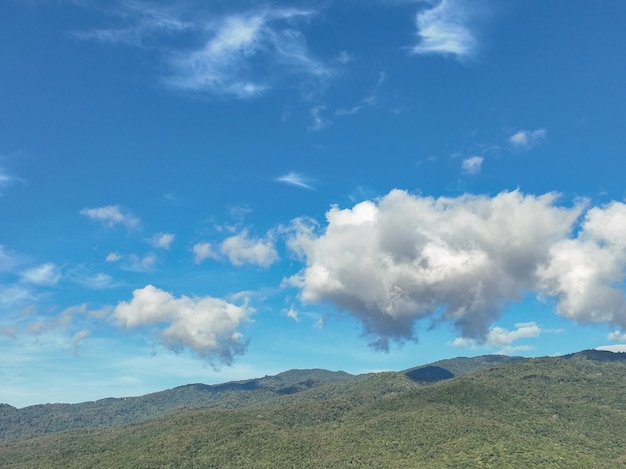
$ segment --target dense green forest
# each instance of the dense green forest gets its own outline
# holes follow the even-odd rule
[[[392,372],[355,376],[315,370],[296,370],[272,377],[222,385],[221,396],[195,406],[174,406],[157,416],[122,425],[102,425],[32,437],[23,436],[0,445],[0,467],[272,467],[378,467],[382,468],[449,467],[524,467],[603,468],[626,467],[626,356],[609,352],[587,351],[567,356],[530,359],[510,359],[494,357],[445,361],[397,373]],[[25,419],[34,408],[16,409],[3,405],[1,419],[6,432],[5,415],[22,412]],[[134,399],[152,399],[172,393],[193,393],[194,385]]]

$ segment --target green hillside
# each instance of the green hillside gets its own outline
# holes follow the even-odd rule
[[[382,468],[449,467],[511,467],[616,468],[626,466],[626,361],[624,354],[590,351],[568,356],[510,361],[424,386],[413,382],[403,373],[380,373],[317,386],[298,392],[278,396],[264,404],[228,409],[178,410],[134,424],[59,433],[7,443],[0,446],[0,467],[238,467],[266,468],[287,467],[378,467]]]

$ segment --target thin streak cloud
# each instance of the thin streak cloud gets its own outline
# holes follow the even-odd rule
[[[290,172],[280,177],[276,178],[276,181],[291,185],[309,190],[314,190],[314,187],[309,184],[308,179],[301,175],[294,172]]]

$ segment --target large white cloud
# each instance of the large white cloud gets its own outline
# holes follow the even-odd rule
[[[417,320],[428,317],[452,322],[467,339],[485,340],[490,326],[500,315],[508,302],[521,299],[526,291],[547,292],[567,299],[569,285],[550,285],[564,275],[557,271],[561,264],[553,265],[558,245],[569,237],[583,207],[564,208],[557,206],[555,193],[536,196],[507,191],[494,197],[466,195],[456,198],[434,198],[417,196],[396,189],[376,202],[366,201],[344,210],[334,207],[327,213],[327,225],[321,234],[316,234],[315,228],[299,220],[287,245],[305,259],[306,267],[290,281],[301,288],[301,299],[308,302],[328,302],[362,320],[365,333],[372,337],[374,346],[386,347],[390,339],[404,340],[414,338],[414,325]],[[618,231],[619,224],[614,222],[615,228],[603,234],[607,237]],[[589,215],[593,221],[604,211],[599,209],[598,215]]]
[[[243,336],[237,329],[253,314],[253,309],[245,304],[240,306],[212,297],[191,297],[183,296],[176,298],[171,294],[148,284],[145,288],[135,290],[131,301],[118,303],[113,314],[120,326],[131,328],[153,325],[158,329],[157,333],[165,345],[173,349],[187,347],[192,350],[199,356],[214,363],[219,362],[230,364],[236,355],[243,353],[245,346]]]
[[[626,327],[626,304],[623,287],[626,267],[626,205],[619,202],[614,202],[604,207],[594,207],[588,211],[575,239],[565,239],[555,244],[551,250],[550,262],[541,268],[539,273],[549,293],[560,298],[557,306],[559,313],[583,323],[590,322],[604,322]]]

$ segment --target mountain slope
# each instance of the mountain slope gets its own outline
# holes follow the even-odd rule
[[[498,365],[426,386],[415,385],[403,373],[380,373],[341,383],[331,383],[288,396],[281,396],[282,404],[225,410],[183,410],[131,425],[62,433],[0,445],[0,467],[389,467],[533,467],[604,468],[623,467],[626,463],[626,395],[623,391],[626,375],[626,354],[603,355],[581,353],[568,357],[554,357],[522,360]],[[302,394],[318,392],[327,386],[335,390],[327,400],[302,399]],[[389,393],[367,392],[371,389],[395,389]]]

